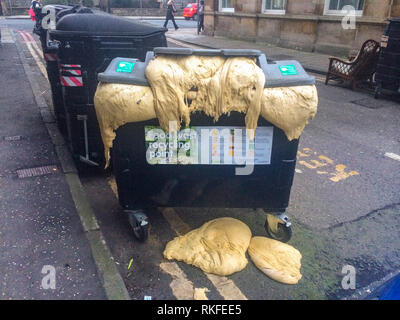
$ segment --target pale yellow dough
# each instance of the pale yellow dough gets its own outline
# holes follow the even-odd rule
[[[247,129],[256,129],[259,115],[284,131],[289,140],[297,139],[309,120],[313,119],[317,111],[318,99],[316,88],[312,85],[280,88],[264,88],[265,76],[261,68],[256,65],[255,59],[251,58],[237,57],[228,58],[219,56],[215,57],[193,56],[158,56],[151,60],[146,69],[146,75],[151,87],[119,84],[99,84],[95,95],[94,102],[105,150],[105,155],[108,165],[109,155],[109,150],[112,146],[116,129],[126,123],[143,121],[158,118],[161,127],[165,130],[169,130],[170,121],[175,121],[179,130],[182,121],[186,125],[190,125],[190,114],[197,111],[201,111],[210,116],[216,121],[222,115],[235,111],[247,114],[245,120]]]
[[[318,94],[315,86],[307,85],[309,86],[302,86],[275,88],[265,88],[263,93],[261,105],[261,116],[265,119],[284,131],[289,141],[299,138],[303,130],[310,120],[314,118],[317,112],[318,100]]]
[[[246,267],[248,261],[245,255],[251,239],[251,232],[248,226],[242,222],[233,218],[225,217],[209,221],[199,228],[191,231],[185,235],[177,237],[168,243],[163,254],[166,259],[182,261],[195,266],[199,268],[205,272],[223,276],[226,276],[242,270]]]
[[[265,82],[265,76],[261,68],[257,67],[255,59],[240,57],[227,58],[219,56],[213,57],[197,56],[193,55],[188,57],[176,56],[158,56],[149,63],[146,69],[146,76],[152,89],[155,100],[155,106],[156,114],[162,128],[168,130],[170,121],[177,121],[179,130],[181,120],[188,126],[190,122],[190,112],[202,110],[206,114],[212,117],[217,121],[221,115],[233,111],[246,112],[246,128],[251,129],[256,129],[260,110],[260,104]],[[195,90],[197,94],[189,108],[187,100],[191,90]]]
[[[126,123],[144,121],[156,118],[154,107],[154,102],[152,92],[149,87],[107,83],[99,83],[94,98],[94,104],[105,151],[106,165],[107,168],[109,161],[109,151],[115,138],[115,130]]]
[[[300,272],[301,264],[301,253],[293,247],[287,244],[271,239],[264,237],[252,237],[248,250],[249,255],[251,259],[258,268],[269,277],[279,282],[286,284],[296,284],[300,280],[302,276]]]

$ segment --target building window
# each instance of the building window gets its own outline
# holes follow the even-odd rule
[[[364,5],[365,0],[326,0],[325,3],[325,7],[324,14],[331,15],[343,15],[342,9],[343,10],[345,6],[351,6],[356,10],[356,14],[357,16],[361,16],[363,11]]]
[[[226,12],[234,12],[234,8],[232,2],[234,1],[232,0],[220,0],[219,3],[219,11]]]
[[[262,9],[263,13],[274,14],[285,14],[285,6],[286,0],[263,0],[262,5]]]

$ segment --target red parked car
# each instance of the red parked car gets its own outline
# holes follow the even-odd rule
[[[197,3],[189,3],[183,10],[183,15],[186,20],[193,19],[193,20],[197,20]]]

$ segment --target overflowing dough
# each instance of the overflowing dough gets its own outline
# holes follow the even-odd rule
[[[191,231],[185,235],[177,237],[168,243],[163,254],[166,259],[182,261],[195,266],[199,268],[205,272],[223,276],[230,275],[245,268],[248,262],[245,255],[251,239],[251,232],[248,226],[242,222],[233,218],[225,217],[209,221],[199,228]]]
[[[149,120],[155,118],[154,101],[152,92],[149,87],[107,83],[99,83],[94,98],[94,102],[96,113],[105,150],[106,166],[108,166],[110,157],[109,153],[116,135],[115,132],[120,126],[130,122],[136,122]]]
[[[318,99],[316,88],[312,85],[276,88],[264,88],[265,76],[261,68],[257,66],[255,58],[211,56],[164,56],[160,55],[150,61],[146,69],[146,75],[151,87],[137,86],[133,85],[100,83],[95,94],[94,103],[104,145],[106,161],[108,166],[109,152],[115,137],[115,130],[126,123],[143,121],[158,118],[160,126],[168,132],[170,121],[175,121],[179,130],[182,121],[185,125],[190,125],[190,113],[201,111],[217,121],[220,116],[235,111],[247,114],[245,120],[247,129],[256,129],[259,115],[284,131],[289,140],[297,139],[309,120],[313,119],[317,111]]]
[[[251,259],[258,268],[269,277],[279,282],[287,284],[296,284],[300,280],[302,276],[300,272],[301,264],[301,253],[293,247],[287,244],[271,239],[264,237],[252,237],[248,250]]]
[[[318,100],[317,87],[308,85],[306,86],[285,87],[277,88],[265,88],[263,93],[261,105],[261,116],[268,121],[284,131],[289,141],[299,138],[303,130],[310,120],[314,118],[317,112]]]
[[[179,130],[181,120],[188,126],[190,122],[190,112],[201,111],[217,120],[221,115],[234,111],[246,113],[246,129],[256,129],[260,110],[260,104],[265,82],[265,76],[261,68],[257,66],[255,58],[235,57],[229,58],[218,56],[212,57],[191,55],[186,57],[178,56],[158,56],[149,63],[146,69],[146,76],[152,89],[155,100],[155,111],[161,127],[165,130],[169,130],[169,121],[177,121]],[[188,99],[191,90],[197,93],[189,108]]]

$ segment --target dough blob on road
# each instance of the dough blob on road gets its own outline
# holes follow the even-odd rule
[[[296,284],[300,280],[302,276],[300,272],[301,264],[301,253],[293,247],[287,244],[271,239],[264,237],[252,237],[248,250],[251,259],[258,268],[269,277],[279,282],[286,284]]]
[[[246,267],[248,261],[245,254],[250,243],[252,234],[248,226],[239,220],[233,218],[225,217],[209,221],[199,228],[191,231],[185,235],[177,237],[168,243],[163,254],[166,259],[183,261],[199,268],[205,272],[222,276],[226,276],[242,270]]]

